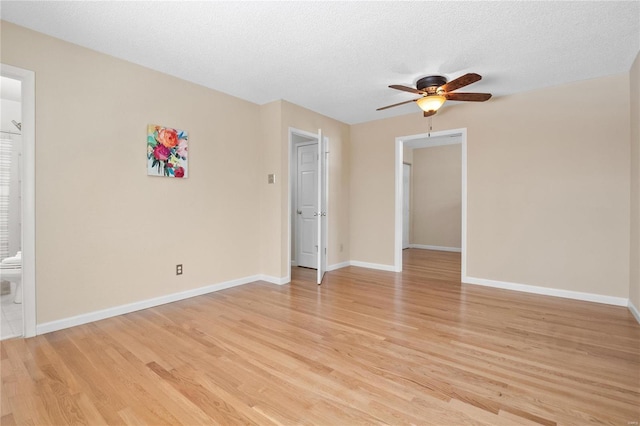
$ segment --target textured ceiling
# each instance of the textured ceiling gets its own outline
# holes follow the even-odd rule
[[[503,2],[106,2],[13,2],[2,0],[0,12],[2,19],[260,104],[283,99],[350,124],[419,111],[414,103],[380,112],[374,111],[377,107],[412,99],[412,94],[386,88],[390,84],[414,85],[418,78],[431,74],[441,74],[453,79],[467,72],[477,72],[485,78],[463,90],[486,92],[499,96],[619,73],[627,72],[640,48],[640,1],[567,2],[527,1]],[[447,102],[446,107],[455,108],[455,102]]]

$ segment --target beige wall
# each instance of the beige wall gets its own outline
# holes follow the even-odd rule
[[[260,246],[260,269],[263,274],[277,278],[282,275],[279,267],[280,255],[278,248],[282,230],[279,216],[284,213],[280,210],[280,187],[284,179],[280,171],[282,128],[281,127],[282,113],[282,101],[276,101],[260,107],[261,130],[260,145],[260,154],[262,158],[258,180],[260,191],[260,203],[259,208],[260,232],[259,236]],[[276,174],[276,184],[268,184],[268,174]]]
[[[260,249],[255,237],[260,234],[258,172],[260,168],[260,107],[251,103],[7,23],[2,21],[1,35],[2,63],[36,71],[36,233],[37,324],[252,275],[259,272]],[[188,130],[190,138],[189,178],[185,180],[146,176],[146,126],[151,123]],[[175,276],[175,266],[178,262],[184,264],[184,276]]]
[[[631,127],[630,125],[631,155],[631,221],[630,268],[630,282],[629,297],[636,309],[640,309],[640,52],[636,58],[630,72],[630,96],[631,100],[630,107]]]
[[[403,126],[410,116],[402,116],[395,119],[375,121],[351,126],[350,156],[352,160],[350,167],[350,249],[351,260],[376,264],[393,265],[394,253],[394,176],[395,136],[411,134],[411,130],[407,132]]]
[[[497,97],[485,103],[452,103],[433,118],[434,130],[467,128],[468,192],[467,274],[472,277],[628,298],[629,261],[629,75],[623,74],[504,97]],[[354,125],[351,129],[351,234],[351,259],[392,266],[394,241],[394,137],[425,132],[425,119],[417,112],[413,114]],[[602,98],[607,99],[607,107],[602,107]]]
[[[455,144],[413,149],[411,224],[411,244],[427,245],[454,248],[461,248],[461,144]]]

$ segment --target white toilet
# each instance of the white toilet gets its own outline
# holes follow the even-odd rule
[[[15,290],[14,303],[22,304],[22,269],[21,271],[22,263],[21,252],[19,252],[13,257],[5,258],[0,264],[0,281],[8,281],[15,284]]]

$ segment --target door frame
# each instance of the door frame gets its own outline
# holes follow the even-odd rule
[[[327,269],[328,257],[328,222],[327,218],[328,206],[328,189],[329,185],[328,172],[328,161],[329,157],[328,144],[328,139],[323,133],[320,128],[318,131],[318,168],[319,172],[318,177],[318,182],[319,186],[318,193],[318,238],[319,246],[318,257],[317,280],[318,285],[322,284]]]
[[[21,172],[22,183],[21,190],[22,204],[21,208],[22,230],[21,240],[22,254],[23,322],[23,337],[28,338],[36,335],[36,289],[35,246],[36,242],[35,231],[35,73],[32,71],[0,63],[0,75],[16,80],[21,81],[21,92],[22,126],[21,130],[22,142],[22,152],[23,166]]]
[[[287,246],[287,274],[283,283],[289,283],[291,280],[291,255],[292,249],[291,240],[292,218],[292,178],[293,180],[292,160],[296,143],[294,140],[294,135],[309,139],[313,139],[319,142],[318,137],[318,133],[314,133],[302,130],[292,127],[288,127],[288,172],[289,176],[288,180],[287,197],[288,201],[287,206]],[[329,206],[328,200],[329,198],[329,189],[328,185],[329,181],[328,172],[328,155],[326,155],[324,166],[324,182],[326,189],[326,207],[328,212]],[[324,233],[327,243],[325,247],[328,246],[328,234],[329,228],[327,219]],[[328,154],[328,144],[329,140],[326,136],[322,135]],[[326,264],[328,257],[328,247],[327,254],[323,257]]]
[[[403,183],[404,143],[418,139],[425,139],[444,136],[460,136],[461,140],[461,149],[462,153],[461,158],[462,165],[461,170],[461,198],[461,278],[466,277],[467,255],[467,128],[460,128],[434,132],[395,137],[395,222],[394,255],[394,272],[402,272],[403,202]]]
[[[403,230],[403,234],[402,249],[408,248],[410,247],[411,235],[412,225],[411,227],[412,220],[411,207],[411,203],[409,206],[409,220],[407,226],[408,236],[408,240],[407,245],[405,248],[404,239],[405,226],[404,219],[404,203],[405,199],[404,194],[404,168],[405,166],[409,167],[409,188],[410,192],[413,190],[412,183],[412,177],[413,171],[412,164],[403,161],[403,166],[402,164],[403,172]],[[412,202],[410,193],[409,203]]]

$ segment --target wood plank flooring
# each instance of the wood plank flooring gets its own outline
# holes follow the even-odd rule
[[[133,424],[256,424],[353,425],[359,424],[474,425],[577,425],[592,424],[637,425],[640,420],[640,326],[625,308],[460,284],[460,254],[413,249],[405,251],[404,272],[400,274],[349,267],[328,273],[321,287],[312,282],[315,271],[296,268],[292,284],[281,286],[258,282],[33,338],[4,341],[0,344],[1,373],[0,418],[1,425]]]

